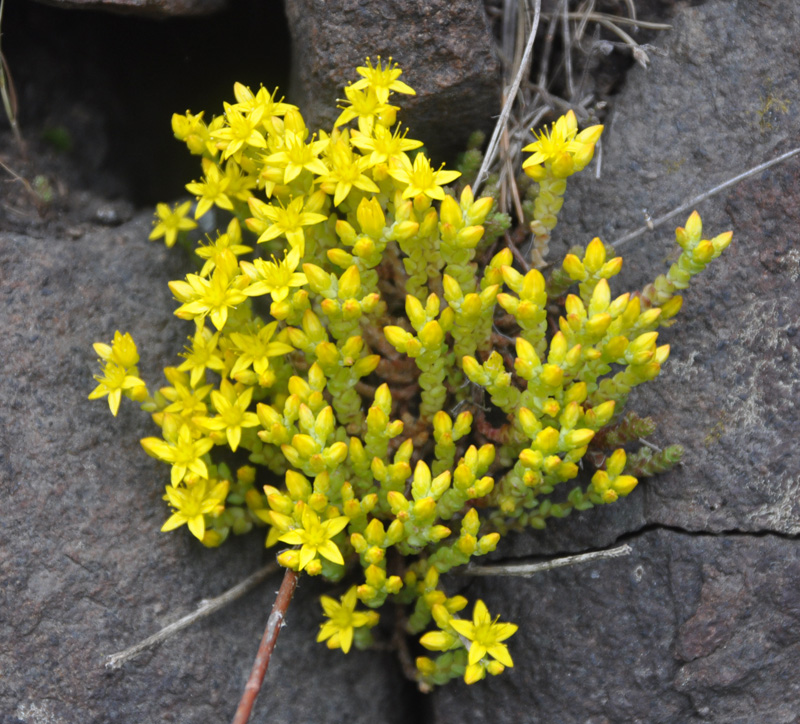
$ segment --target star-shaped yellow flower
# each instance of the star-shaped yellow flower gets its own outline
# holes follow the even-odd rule
[[[272,262],[265,261],[261,258],[255,259],[253,263],[241,262],[241,267],[245,274],[251,279],[251,283],[244,292],[248,296],[259,296],[269,293],[272,297],[273,302],[279,302],[286,299],[292,287],[301,287],[308,283],[306,274],[295,272],[300,260],[299,249],[292,248],[279,263],[273,255]]]
[[[94,379],[100,384],[88,395],[89,400],[99,399],[107,395],[110,409],[113,415],[117,415],[123,391],[136,387],[145,386],[144,381],[137,377],[129,374],[126,368],[114,362],[110,361],[103,366],[102,375],[95,375]]]
[[[328,596],[322,596],[320,601],[324,611],[329,620],[320,625],[320,631],[317,637],[317,642],[327,641],[326,645],[330,649],[340,648],[344,653],[348,653],[352,645],[354,630],[366,626],[370,627],[376,625],[378,621],[378,613],[373,611],[365,612],[356,612],[355,607],[357,603],[357,588],[353,585],[339,602]]]
[[[441,201],[445,196],[442,186],[452,182],[462,174],[457,171],[433,170],[427,157],[422,153],[417,153],[412,166],[407,156],[403,155],[395,158],[389,170],[389,174],[394,178],[407,186],[403,193],[403,199],[413,198],[423,194],[432,199]]]
[[[148,238],[154,240],[164,237],[165,244],[169,249],[175,244],[179,232],[196,228],[197,224],[189,218],[185,218],[191,206],[191,202],[187,201],[182,204],[176,206],[172,210],[166,203],[158,203],[156,207],[156,215],[158,220]]]
[[[254,197],[249,198],[250,211],[254,214],[255,219],[248,219],[246,223],[251,228],[266,221],[271,222],[260,235],[256,242],[262,243],[281,236],[285,236],[291,246],[299,249],[299,254],[302,258],[304,251],[304,226],[311,226],[327,220],[325,215],[318,213],[306,211],[304,205],[304,196],[295,198],[285,207],[280,205],[268,204]]]
[[[245,301],[246,297],[241,290],[238,277],[233,276],[221,265],[217,265],[210,279],[206,279],[194,274],[187,274],[185,282],[178,280],[169,283],[170,288],[179,300],[185,302],[173,313],[181,319],[201,319],[209,316],[216,329],[220,330],[224,327],[228,317],[228,310]]]
[[[210,431],[224,431],[232,451],[236,451],[240,443],[243,428],[255,427],[260,424],[256,413],[246,411],[252,400],[254,387],[247,387],[239,394],[233,384],[225,378],[221,383],[220,390],[211,391],[211,401],[218,414],[214,417],[199,417],[192,420],[201,428]]]
[[[379,194],[379,187],[364,173],[370,165],[368,158],[354,153],[349,141],[349,135],[346,131],[336,137],[335,141],[328,147],[327,158],[330,168],[329,173],[319,178],[321,190],[334,195],[334,206],[338,206],[348,195],[353,187],[371,193]]]
[[[318,516],[309,506],[305,506],[301,518],[302,526],[287,532],[280,536],[279,540],[293,545],[301,545],[298,570],[302,570],[319,555],[337,564],[344,565],[344,560],[338,547],[331,539],[344,529],[349,524],[349,518],[342,516],[335,517],[322,522]]]
[[[227,496],[229,485],[228,481],[221,481],[209,490],[210,481],[203,477],[189,487],[179,487],[167,486],[164,497],[175,510],[172,515],[161,528],[162,532],[169,531],[186,524],[193,535],[202,541],[205,534],[205,515],[220,510],[223,506],[223,502]]]
[[[242,113],[235,107],[228,103],[224,103],[226,121],[228,125],[211,133],[211,138],[216,141],[219,148],[224,150],[223,158],[226,159],[238,153],[245,145],[255,148],[266,148],[267,144],[263,135],[258,129],[264,110],[264,106],[258,106],[251,111]]]
[[[420,141],[406,138],[407,131],[401,132],[399,124],[394,133],[389,129],[379,125],[374,127],[372,136],[363,134],[358,131],[353,131],[351,138],[351,143],[363,152],[370,151],[368,164],[372,166],[386,162],[390,158],[405,155],[406,151],[417,149],[424,144]]]
[[[370,87],[363,91],[352,85],[344,89],[350,105],[346,106],[336,121],[334,127],[336,128],[358,118],[358,126],[361,133],[370,134],[375,125],[377,119],[381,125],[393,125],[395,121],[398,107],[379,100],[375,92]]]
[[[172,464],[171,475],[171,484],[176,487],[184,478],[187,472],[191,471],[201,477],[208,477],[208,469],[202,458],[214,446],[214,442],[209,438],[203,437],[195,440],[189,427],[184,424],[180,428],[175,439],[165,440],[153,437],[143,438],[140,443],[147,453],[159,459]]]
[[[522,149],[533,154],[523,164],[523,170],[536,180],[542,173],[541,166],[550,167],[554,175],[559,178],[564,178],[583,169],[592,158],[595,145],[603,130],[603,125],[592,126],[578,133],[577,122],[574,112],[570,110],[566,115],[559,118],[548,131],[547,127],[536,135],[537,140]]]
[[[319,154],[326,148],[329,142],[328,138],[317,140],[312,139],[310,143],[306,143],[304,137],[300,134],[287,130],[283,137],[283,146],[281,150],[266,157],[264,163],[285,168],[283,183],[288,184],[292,181],[305,169],[320,175],[326,174],[328,170],[324,162],[319,158]]]
[[[363,77],[350,87],[358,90],[368,88],[372,89],[380,103],[386,103],[390,92],[396,92],[405,94],[416,95],[415,90],[398,79],[402,72],[397,64],[392,63],[391,57],[384,67],[378,55],[376,66],[372,66],[371,59],[367,57],[365,66],[357,67],[356,71]]]
[[[195,212],[195,219],[200,218],[215,204],[221,208],[232,211],[233,205],[227,191],[230,184],[230,178],[220,173],[219,167],[208,159],[203,159],[203,166],[205,177],[203,181],[186,184],[186,189],[191,193],[197,196],[198,202]]]
[[[465,675],[465,680],[468,684],[483,678],[486,666],[482,661],[488,654],[505,667],[513,667],[513,662],[506,645],[501,642],[512,636],[518,629],[517,625],[510,623],[498,623],[496,619],[492,621],[486,605],[479,599],[475,604],[472,622],[454,618],[449,621],[450,626],[458,633],[470,642],[468,658],[468,665]]]

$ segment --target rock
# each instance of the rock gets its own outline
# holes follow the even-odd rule
[[[657,381],[637,388],[627,407],[657,420],[656,444],[682,443],[686,449],[683,465],[666,475],[645,481],[624,501],[549,523],[546,532],[517,535],[503,542],[497,556],[512,559],[600,548],[624,541],[633,547],[632,556],[539,575],[531,581],[478,579],[468,586],[469,599],[484,598],[492,614],[521,625],[509,644],[515,670],[474,686],[444,687],[433,694],[435,721],[609,723],[795,721],[800,695],[794,672],[799,643],[794,622],[798,605],[798,548],[800,463],[794,454],[800,394],[800,291],[796,238],[800,157],[796,157],[698,205],[708,237],[733,228],[733,245],[685,292],[685,304],[675,326],[661,331],[659,341],[672,344],[671,356]],[[669,56],[655,58],[648,73],[634,66],[606,124],[601,179],[595,180],[592,166],[569,187],[551,258],[559,259],[571,244],[586,244],[596,234],[609,243],[643,224],[643,207],[655,218],[694,196],[800,144],[800,122],[787,103],[800,95],[798,79],[800,8],[786,3],[740,4],[710,2],[678,12],[672,32],[661,37]],[[676,258],[673,228],[684,223],[691,208],[657,230],[620,248],[626,263],[612,294],[640,288]]]
[[[317,0],[299,0],[285,3],[293,42],[292,84],[288,98],[301,108],[308,128],[330,128],[338,116],[337,99],[343,97],[343,86],[358,78],[355,68],[363,64],[366,57],[387,59],[392,57],[404,71],[402,79],[416,90],[417,96],[395,95],[393,102],[403,108],[397,119],[410,128],[411,137],[421,139],[438,160],[465,150],[468,137],[473,131],[492,129],[492,115],[497,113],[501,88],[500,68],[483,3],[478,0],[417,0],[400,4],[385,0],[364,3],[359,0],[344,0],[334,3]]]
[[[636,536],[631,556],[536,575],[530,579],[479,580],[468,587],[470,599],[483,598],[491,614],[520,623],[520,630],[508,642],[515,666],[498,677],[470,686],[455,681],[433,693],[434,720],[439,724],[460,722],[512,724],[522,721],[573,724],[620,722],[666,724],[697,722],[744,724],[755,721],[795,723],[800,690],[796,678],[796,661],[800,651],[800,634],[795,623],[800,605],[800,543],[774,535],[709,535],[657,529]]]
[[[110,340],[116,328],[131,332],[142,356],[140,370],[153,387],[161,384],[161,366],[174,363],[191,328],[171,315],[175,305],[166,282],[184,276],[186,264],[180,252],[146,241],[153,215],[148,211],[114,228],[84,224],[84,233],[75,241],[38,227],[36,236],[0,232],[3,332],[0,343],[3,373],[0,377],[0,486],[6,500],[0,532],[0,639],[0,711],[14,721],[83,724],[87,722],[169,722],[230,721],[236,708],[280,581],[280,574],[233,604],[113,671],[105,670],[103,657],[133,645],[195,608],[201,599],[218,595],[271,560],[258,534],[231,541],[218,550],[202,549],[186,531],[158,533],[168,514],[162,496],[169,470],[146,455],[137,441],[158,430],[133,404],[123,404],[118,418],[112,418],[105,402],[87,401],[96,367],[92,342]],[[403,681],[392,654],[375,652],[345,656],[317,644],[314,637],[321,618],[318,586],[304,579],[295,596],[252,722],[406,722],[417,692]],[[64,208],[60,213],[80,219],[83,210]]]
[[[630,722],[794,722],[800,699],[796,675],[798,596],[797,487],[798,312],[797,195],[800,161],[796,157],[699,206],[710,235],[733,227],[734,245],[689,289],[678,326],[661,332],[673,351],[660,379],[633,394],[630,407],[660,423],[655,443],[681,442],[687,449],[684,465],[666,476],[646,481],[625,501],[551,523],[546,531],[509,538],[498,555],[512,558],[580,551],[628,541],[631,556],[537,575],[531,580],[454,580],[473,600],[484,599],[492,614],[521,625],[509,644],[516,666],[500,677],[469,687],[455,681],[423,702],[386,652],[333,653],[313,641],[319,620],[316,584],[304,580],[291,607],[253,722],[406,722],[425,712],[431,721]],[[258,535],[234,540],[215,552],[199,548],[186,531],[158,534],[167,513],[161,498],[167,468],[144,455],[137,440],[154,432],[148,418],[127,404],[114,420],[102,403],[86,401],[95,365],[91,342],[109,339],[117,327],[131,332],[141,348],[143,373],[153,384],[183,344],[187,326],[173,318],[168,282],[186,271],[180,254],[146,241],[152,215],[123,212],[118,227],[97,226],[92,198],[59,198],[54,220],[25,224],[24,193],[3,208],[0,258],[3,333],[0,337],[0,488],[5,493],[0,556],[0,711],[8,722],[226,721],[233,713],[264,626],[278,578],[114,672],[104,670],[103,656],[135,643],[237,582],[269,560]],[[589,171],[571,183],[552,255],[599,235],[609,242],[641,224],[643,207],[655,218],[679,203],[800,142],[800,122],[788,101],[798,98],[800,10],[790,3],[715,3],[679,8],[673,33],[659,37],[671,55],[654,59],[649,72],[633,67],[608,122],[600,182]],[[627,261],[617,291],[642,287],[673,254],[672,230],[689,212],[622,249]],[[338,69],[332,88],[362,59],[360,51]]]
[[[60,7],[80,9],[101,10],[152,17],[187,16],[193,16],[213,14],[225,8],[227,1],[223,0],[42,0],[48,4]]]
[[[648,522],[706,531],[772,531],[791,534],[800,532],[800,506],[797,502],[800,461],[789,452],[799,422],[796,402],[800,397],[800,353],[795,331],[800,317],[797,253],[793,251],[800,159],[794,158],[698,205],[707,236],[733,228],[735,239],[723,256],[692,284],[675,327],[661,331],[659,343],[671,343],[671,356],[657,381],[638,388],[629,405],[659,422],[657,444],[682,443],[686,449],[683,467],[645,483],[644,514]],[[800,54],[795,38],[800,29],[800,8],[779,3],[735,8],[727,3],[710,2],[677,15],[673,32],[667,36],[669,56],[655,62],[648,74],[634,67],[613,113],[603,151],[602,179],[596,182],[589,173],[567,192],[561,238],[568,244],[584,244],[596,234],[608,242],[643,224],[642,208],[655,217],[750,168],[798,145],[800,122],[786,104],[800,92],[796,72]],[[619,248],[626,261],[616,293],[642,287],[677,256],[673,230],[689,216],[690,208],[653,232]],[[772,39],[769,55],[763,52],[764,33]]]

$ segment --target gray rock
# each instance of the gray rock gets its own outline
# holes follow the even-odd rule
[[[104,402],[88,402],[96,366],[92,342],[110,340],[116,328],[131,332],[142,355],[140,370],[153,387],[160,384],[162,366],[175,363],[189,328],[171,315],[174,305],[166,282],[183,277],[186,265],[180,254],[146,240],[152,216],[149,212],[114,229],[95,227],[76,240],[48,235],[0,234],[2,313],[0,396],[0,486],[5,502],[0,529],[0,641],[0,712],[24,721],[60,724],[228,721],[234,714],[280,581],[280,575],[236,603],[112,672],[105,670],[103,657],[132,645],[195,608],[201,599],[220,594],[272,559],[258,534],[234,540],[217,550],[204,550],[184,531],[164,535],[158,532],[168,513],[162,498],[168,468],[145,455],[137,440],[158,431],[146,415],[128,403],[115,420]],[[408,720],[408,691],[390,654],[375,652],[345,656],[314,643],[320,618],[318,586],[303,580],[293,602],[252,721],[402,722]]]
[[[643,484],[623,502],[554,522],[547,531],[506,540],[501,556],[514,557],[581,551],[625,540],[634,548],[631,557],[547,573],[530,580],[453,580],[473,599],[484,598],[491,612],[522,626],[509,645],[517,666],[500,677],[469,688],[457,682],[434,693],[426,705],[433,721],[644,722],[794,722],[800,701],[796,673],[798,643],[797,455],[798,315],[797,193],[800,162],[796,158],[700,205],[709,234],[734,228],[734,244],[689,291],[679,325],[662,333],[674,350],[660,379],[632,396],[630,407],[658,419],[657,443],[682,442],[688,450],[682,469]],[[225,722],[235,709],[279,581],[275,580],[113,673],[103,669],[103,656],[131,645],[244,578],[268,560],[259,535],[233,540],[217,551],[201,550],[186,532],[158,534],[166,513],[161,494],[167,468],[144,455],[137,441],[155,430],[144,415],[126,404],[115,421],[102,403],[86,401],[95,365],[91,342],[109,339],[117,327],[131,332],[141,348],[142,372],[153,385],[184,343],[186,325],[174,319],[167,281],[185,273],[180,255],[147,242],[150,213],[101,228],[84,212],[62,209],[64,223],[33,224],[31,233],[0,233],[0,291],[3,307],[0,341],[0,485],[6,506],[0,519],[0,711],[7,722]],[[800,12],[792,3],[709,3],[680,10],[672,33],[660,37],[670,56],[655,59],[649,73],[633,68],[608,124],[600,183],[587,172],[571,185],[553,253],[598,234],[608,242],[641,224],[644,206],[654,216],[799,142],[797,113]],[[293,603],[253,722],[404,722],[424,709],[388,653],[332,653],[313,641],[319,619],[316,584],[304,580]],[[671,232],[664,228],[623,248],[626,264],[617,292],[643,286],[673,253]],[[349,69],[362,59],[360,52],[340,68]]]
[[[800,383],[798,258],[796,236],[800,161],[796,157],[698,205],[708,236],[733,228],[733,245],[688,289],[677,325],[661,332],[660,341],[672,344],[672,354],[657,381],[636,389],[628,407],[657,419],[656,444],[682,443],[687,450],[682,467],[644,482],[626,500],[551,523],[545,533],[512,536],[497,555],[510,558],[580,551],[624,541],[633,546],[633,556],[540,575],[531,581],[475,581],[465,589],[471,599],[484,597],[491,613],[520,624],[520,632],[509,641],[516,668],[488,683],[439,689],[433,696],[436,721],[602,723],[606,722],[795,722],[800,695],[795,672],[798,650],[796,631],[800,466],[795,450]],[[712,2],[682,10],[674,19],[675,30],[661,38],[669,57],[655,59],[649,71],[631,70],[605,130],[601,180],[589,170],[570,184],[552,255],[557,260],[571,244],[585,244],[597,234],[608,243],[643,224],[642,208],[655,217],[747,169],[800,145],[800,122],[790,106],[800,95],[798,79],[800,8],[790,3],[743,4]],[[626,262],[614,294],[642,287],[677,256],[671,231],[688,217],[689,210],[657,230],[620,248]]]
[[[483,598],[492,614],[522,624],[508,644],[516,666],[499,677],[470,686],[457,681],[436,691],[432,696],[436,724],[460,722],[507,724],[520,722],[670,724],[694,722],[745,724],[756,721],[795,723],[800,690],[796,675],[800,636],[796,625],[800,576],[800,543],[774,535],[709,535],[657,529],[636,536],[631,556],[542,574],[530,579],[478,580],[467,587],[470,599]]]
[[[688,289],[676,326],[662,331],[659,341],[671,343],[672,355],[656,382],[638,388],[629,406],[654,417],[659,425],[657,443],[679,442],[687,448],[683,467],[647,483],[644,504],[646,521],[705,531],[743,530],[794,533],[800,532],[800,507],[797,502],[800,462],[789,450],[798,422],[797,402],[800,398],[800,355],[796,333],[800,316],[795,228],[800,161],[795,158],[698,205],[708,237],[733,228],[733,245]],[[669,57],[657,60],[648,73],[634,67],[613,112],[603,148],[602,178],[598,182],[588,174],[568,190],[560,233],[566,244],[584,244],[596,234],[608,242],[643,224],[642,208],[655,218],[706,190],[799,144],[800,121],[789,105],[800,93],[796,70],[800,61],[800,7],[784,3],[739,6],[715,2],[687,9],[675,18],[675,29],[666,38]],[[677,255],[672,230],[688,218],[689,209],[658,229],[619,248],[626,262],[615,293],[638,288],[664,270]],[[764,53],[763,37],[770,36],[770,53]]]
[[[417,96],[395,95],[392,102],[403,107],[398,119],[409,128],[411,137],[422,140],[437,159],[465,150],[468,136],[476,130],[491,128],[493,115],[497,112],[501,88],[500,67],[494,52],[494,44],[482,2],[475,0],[416,0],[399,4],[386,0],[365,3],[358,0],[327,2],[320,0],[292,0],[285,5],[293,41],[292,82],[288,97],[301,108],[308,128],[330,128],[338,116],[337,99],[343,97],[342,87],[358,77],[354,68],[363,64],[366,57],[394,58],[404,71],[401,79],[416,90]]]

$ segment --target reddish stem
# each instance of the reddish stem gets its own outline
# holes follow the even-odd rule
[[[235,715],[232,724],[247,724],[254,704],[263,682],[276,641],[283,623],[284,617],[297,585],[298,573],[290,569],[287,569],[275,601],[248,680]]]

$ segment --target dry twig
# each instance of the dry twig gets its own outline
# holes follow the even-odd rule
[[[539,563],[509,564],[498,564],[483,566],[468,566],[459,572],[464,575],[475,576],[507,576],[530,577],[537,573],[596,560],[601,560],[630,555],[632,548],[626,544],[616,548],[559,558]]]
[[[156,633],[142,641],[122,651],[106,656],[105,667],[112,669],[118,668],[124,663],[175,634],[194,623],[203,619],[241,597],[253,589],[278,570],[277,563],[271,563],[257,571],[221,595],[211,599],[202,600],[195,611],[166,626]]]
[[[716,186],[684,203],[661,216],[654,219],[649,219],[645,225],[623,236],[611,243],[613,247],[618,247],[641,236],[647,232],[653,230],[670,219],[722,191],[742,181],[792,157],[800,153],[800,146],[771,160],[758,165]]]

